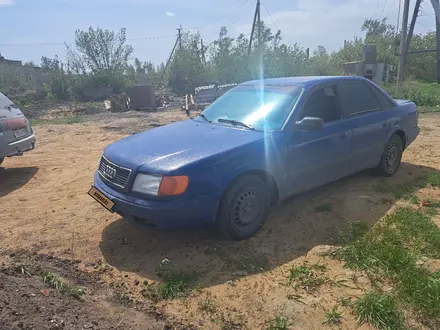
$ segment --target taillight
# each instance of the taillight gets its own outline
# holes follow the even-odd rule
[[[28,123],[26,118],[23,116],[24,117],[20,117],[11,119],[6,119],[5,121],[7,130],[14,130],[22,128],[27,127]]]

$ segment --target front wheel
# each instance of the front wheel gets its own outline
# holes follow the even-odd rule
[[[403,152],[403,144],[401,138],[395,134],[390,139],[384,149],[379,165],[377,169],[380,174],[387,177],[394,175],[397,171],[400,165]]]
[[[270,199],[269,188],[265,182],[257,176],[253,175],[244,175],[234,182],[227,190],[224,195],[220,204],[216,222],[217,229],[222,236],[228,239],[235,240],[243,240],[251,237],[257,233],[267,218],[270,205]]]

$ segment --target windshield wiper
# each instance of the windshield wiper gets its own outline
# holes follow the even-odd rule
[[[203,114],[201,112],[198,116],[202,118],[206,121],[210,123],[212,122]]]
[[[216,121],[223,123],[229,123],[233,125],[240,126],[244,127],[251,130],[254,130],[254,128],[250,125],[244,123],[240,121],[235,120],[223,119],[222,120],[221,118]]]

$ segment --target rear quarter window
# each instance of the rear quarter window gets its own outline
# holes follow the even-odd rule
[[[1,93],[0,94],[0,109],[5,109],[6,107],[11,105],[12,103],[8,98]]]
[[[380,104],[381,108],[385,110],[388,109],[390,109],[396,107],[396,106],[382,91],[372,84],[368,83],[367,83],[375,95]]]
[[[369,86],[367,86],[365,82],[361,80],[345,80],[340,82],[341,86],[341,105],[343,114],[348,117],[358,115],[369,112],[381,110],[382,108],[375,94]]]

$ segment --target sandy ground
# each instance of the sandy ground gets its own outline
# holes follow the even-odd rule
[[[370,287],[369,279],[343,268],[341,263],[324,256],[337,241],[339,231],[344,229],[350,221],[363,221],[371,227],[396,204],[392,195],[377,192],[377,187],[384,181],[370,173],[361,173],[291,199],[273,208],[265,226],[255,237],[244,242],[233,243],[220,240],[210,230],[197,230],[173,232],[160,232],[134,225],[108,212],[86,194],[92,182],[102,151],[107,144],[135,132],[186,118],[184,112],[167,110],[156,113],[97,114],[89,116],[88,122],[68,125],[36,125],[37,148],[26,156],[7,159],[0,170],[0,210],[2,222],[0,226],[1,256],[8,259],[18,251],[39,255],[43,253],[64,260],[76,260],[82,272],[99,275],[99,282],[106,287],[118,286],[123,288],[131,299],[152,305],[142,297],[142,287],[136,284],[160,280],[156,275],[157,266],[166,258],[176,268],[194,271],[197,275],[198,287],[189,297],[155,304],[154,309],[168,320],[201,329],[258,329],[267,327],[267,321],[278,315],[285,315],[292,321],[294,329],[322,329],[330,326],[323,324],[325,311],[335,306],[339,298],[356,297]],[[440,114],[422,114],[420,118],[421,134],[417,141],[405,152],[402,166],[397,175],[386,180],[391,184],[404,182],[423,173],[440,170]],[[323,274],[329,281],[315,291],[294,290],[286,284],[290,266],[304,262],[327,264],[328,268]],[[340,307],[343,317],[339,329],[356,329],[355,319],[348,308]],[[106,299],[92,302],[97,314],[113,313]],[[132,329],[150,329],[151,320],[138,318]],[[200,302],[211,300],[216,307],[210,312],[200,310]],[[440,195],[436,190],[425,189],[420,193],[440,200]],[[331,205],[331,212],[318,212],[314,209],[321,205]],[[122,313],[133,313],[127,306]]]

